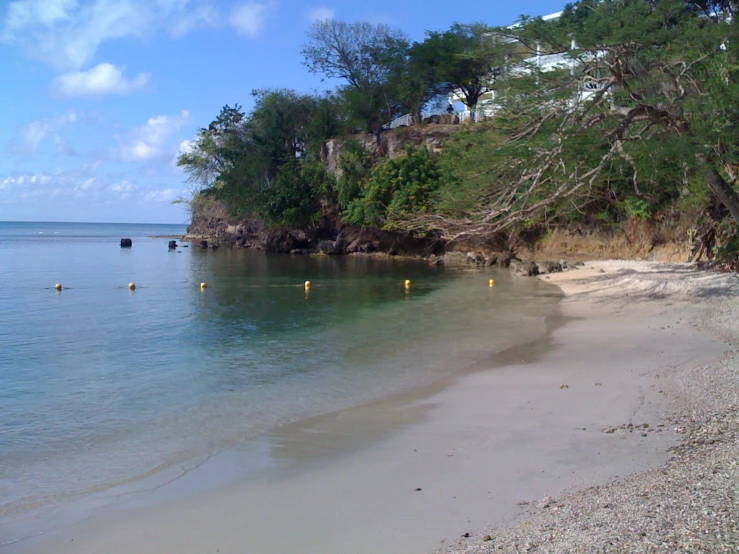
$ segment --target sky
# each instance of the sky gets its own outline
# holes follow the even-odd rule
[[[513,23],[522,15],[544,15],[562,10],[562,0],[519,0],[515,2],[416,0],[375,0],[371,2],[339,0],[0,0],[0,221],[47,221],[187,223],[185,207],[172,201],[190,196],[184,173],[175,165],[177,154],[193,139],[198,128],[207,127],[225,104],[240,103],[247,111],[252,107],[251,90],[262,88],[291,88],[301,92],[322,91],[332,86],[303,67],[300,52],[307,31],[313,21],[330,18],[386,24],[401,30],[413,40],[422,40],[426,30],[445,30],[454,22],[481,22],[496,26]]]

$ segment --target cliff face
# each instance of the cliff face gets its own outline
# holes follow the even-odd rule
[[[321,153],[321,159],[329,173],[337,177],[341,176],[340,159],[342,147],[349,139],[358,143],[376,159],[385,157],[394,158],[403,152],[407,146],[419,147],[424,144],[430,153],[435,153],[442,150],[444,142],[456,131],[460,129],[459,125],[449,124],[436,124],[427,126],[403,127],[382,133],[379,138],[370,134],[356,135],[348,139],[331,139],[324,144]]]

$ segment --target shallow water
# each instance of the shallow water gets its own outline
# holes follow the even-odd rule
[[[534,280],[512,280],[507,274],[461,273],[418,263],[347,257],[280,256],[239,249],[205,250],[181,247],[170,253],[166,239],[149,237],[185,233],[180,226],[0,223],[0,524],[35,511],[145,476],[176,464],[200,459],[234,446],[247,437],[282,424],[366,402],[436,380],[504,348],[533,339],[544,331],[543,319],[558,300],[552,288]],[[132,249],[119,248],[121,237],[132,237]],[[314,284],[307,294],[302,284],[308,278]],[[408,293],[402,284],[406,278],[414,283]],[[497,281],[493,289],[486,283],[492,275]],[[133,293],[126,288],[130,281],[138,285]],[[56,282],[63,284],[62,293],[53,289]]]

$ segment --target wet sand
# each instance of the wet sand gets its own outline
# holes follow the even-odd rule
[[[245,553],[420,553],[435,549],[483,526],[509,520],[521,510],[519,505],[659,466],[669,458],[667,449],[677,443],[677,434],[659,426],[665,412],[660,376],[708,362],[726,350],[723,342],[687,323],[701,310],[698,305],[643,298],[618,304],[599,302],[597,295],[574,295],[562,302],[560,313],[549,319],[550,334],[535,343],[492,356],[456,379],[405,395],[289,425],[245,443],[241,449],[216,457],[171,483],[101,511],[85,521],[2,549],[9,553]],[[630,433],[603,433],[603,429],[630,424],[649,424],[649,431]],[[265,471],[249,471],[266,459]],[[597,285],[598,276],[581,277]]]

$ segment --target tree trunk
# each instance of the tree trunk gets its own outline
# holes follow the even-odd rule
[[[715,167],[707,169],[706,177],[707,183],[709,187],[720,201],[729,211],[736,222],[739,223],[739,195],[730,184],[726,182]]]

